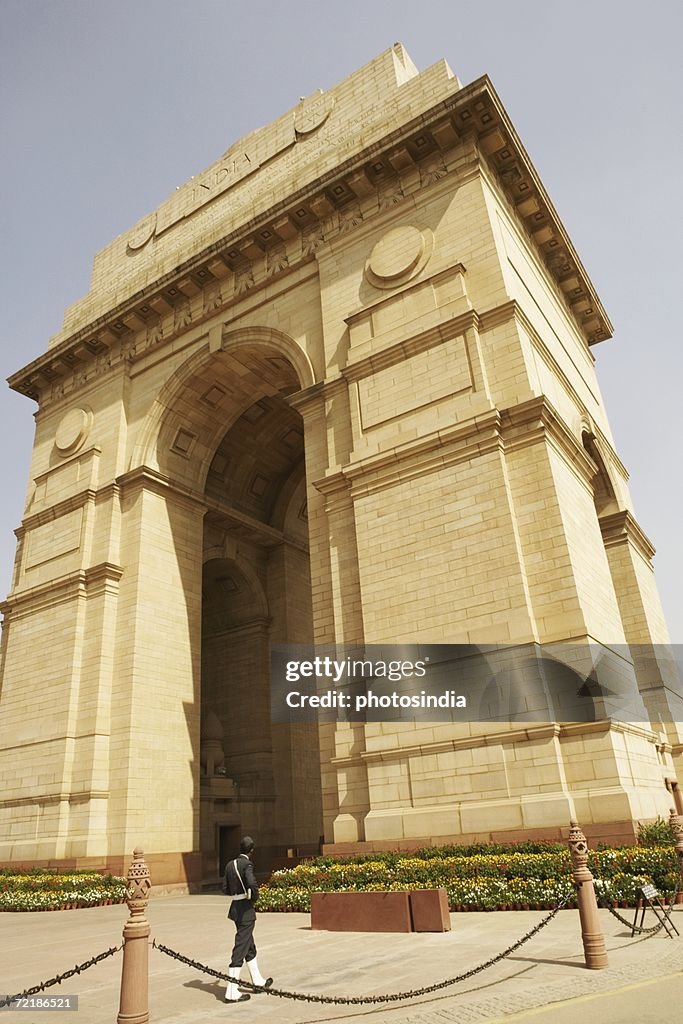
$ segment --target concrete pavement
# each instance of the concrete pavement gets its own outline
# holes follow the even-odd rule
[[[631,940],[628,930],[605,911],[600,912],[610,958],[606,971],[588,971],[583,964],[578,911],[562,911],[543,930],[511,956],[470,979],[430,995],[396,1004],[354,1007],[300,1003],[260,994],[240,1005],[223,1003],[224,985],[150,948],[150,1024],[191,1024],[229,1019],[256,1022],[372,1021],[383,1024],[460,1024],[488,1020],[527,1020],[539,1024],[569,1020],[569,1013],[599,1012],[604,1024],[677,1020],[683,999],[683,939],[670,939],[661,934],[647,940]],[[414,989],[463,973],[511,944],[545,916],[543,911],[453,914],[450,934],[381,934],[313,932],[308,914],[259,914],[256,933],[261,970],[274,976],[276,986],[302,992],[352,996]],[[125,905],[55,913],[0,914],[0,992],[17,992],[119,943],[128,911]],[[226,900],[217,894],[153,899],[148,912],[153,938],[220,971],[226,971],[235,928],[226,919]],[[45,994],[79,994],[79,1012],[57,1018],[82,1024],[112,1024],[117,1019],[121,953]],[[45,1012],[27,1011],[18,1019],[25,1024],[53,1019]],[[683,932],[683,907],[673,912],[679,931]]]

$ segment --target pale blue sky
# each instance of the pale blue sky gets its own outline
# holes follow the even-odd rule
[[[0,124],[3,262],[0,373],[3,378],[45,350],[49,336],[59,329],[65,307],[87,292],[93,254],[159,204],[176,187],[217,158],[240,135],[275,118],[317,88],[328,88],[399,39],[420,69],[445,56],[464,84],[487,72],[499,92],[615,325],[615,338],[595,348],[598,372],[619,454],[628,467],[638,520],[657,548],[656,572],[673,640],[683,642],[680,444],[683,358],[676,313],[681,291],[681,69],[682,5],[674,2],[635,3],[463,2],[271,2],[220,0],[0,0]],[[0,406],[2,503],[0,509],[0,591],[7,592],[14,553],[13,530],[21,520],[33,433],[32,402],[4,389]]]

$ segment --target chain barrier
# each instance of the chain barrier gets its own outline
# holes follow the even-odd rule
[[[106,959],[122,949],[123,945],[112,947],[102,953],[67,971],[37,985],[31,987],[18,994],[0,999],[0,1010],[18,1000],[27,998],[37,994],[76,975],[80,975],[84,971]]]
[[[438,991],[467,980],[493,966],[509,956],[543,929],[574,896],[573,892],[559,902],[548,915],[512,945],[492,958],[461,974],[437,983],[414,990],[372,996],[340,997],[309,994],[274,988],[263,988],[241,979],[239,985],[255,992],[264,992],[269,995],[308,1003],[343,1005],[369,1005],[401,1001],[415,998]],[[0,1010],[20,999],[28,998],[81,973],[111,956],[122,949],[121,945],[109,949],[61,974],[29,988],[20,993],[0,999]],[[652,936],[662,929],[671,916],[679,889],[670,895],[668,908],[663,919],[657,925],[646,928],[636,926],[621,915],[605,899],[596,885],[596,893],[600,907],[608,910],[620,923],[640,934]],[[220,980],[229,981],[228,975],[187,957],[154,939],[151,946],[173,959]]]
[[[598,886],[596,886],[596,896],[600,907],[609,911],[611,915],[617,919],[620,923],[631,929],[633,933],[646,935],[650,937],[662,930],[671,917],[676,899],[681,889],[677,889],[669,896],[665,896],[665,900],[668,900],[668,908],[664,913],[664,917],[656,925],[649,927],[641,927],[623,917],[610,903],[606,902],[603,894]]]
[[[264,992],[269,995],[309,1003],[343,1005],[368,1005],[403,1001],[441,990],[466,980],[487,969],[509,956],[546,926],[573,897],[572,893],[559,902],[548,915],[515,943],[494,957],[459,975],[419,989],[402,992],[370,996],[340,997],[301,993],[272,987],[268,988],[259,987],[250,982],[240,980],[240,986],[255,992]],[[155,940],[152,944],[154,948],[174,959],[220,980],[229,981],[228,975],[213,969],[199,962],[186,957]]]

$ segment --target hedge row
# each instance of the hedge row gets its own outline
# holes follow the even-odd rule
[[[386,851],[354,855],[342,858],[344,864],[360,864],[370,862],[380,862],[393,865],[406,859],[418,859],[422,860],[441,859],[445,857],[470,857],[478,855],[495,855],[519,853],[532,854],[567,852],[567,844],[538,840],[519,843],[497,843],[447,844],[442,846],[421,848],[409,853],[404,852]],[[340,859],[330,856],[319,856],[306,862],[314,866],[327,867],[340,863]]]
[[[125,879],[115,876],[83,871],[75,872],[50,872],[41,869],[19,874],[4,870],[0,874],[0,911],[33,911],[95,906],[110,903],[119,903],[125,900],[127,892],[127,883]]]
[[[334,862],[322,858],[275,872],[260,891],[259,909],[273,911],[306,911],[310,909],[310,896],[313,891],[385,891],[445,887],[451,909],[493,909],[497,907],[551,906],[574,891],[568,849],[558,844],[557,848],[536,853],[505,852],[454,856],[444,848],[441,856],[419,857],[393,856],[370,860]],[[595,878],[603,881],[603,891],[611,901],[633,903],[642,884],[652,883],[664,893],[676,889],[678,877],[676,858],[672,847],[633,848],[592,851],[588,863]]]

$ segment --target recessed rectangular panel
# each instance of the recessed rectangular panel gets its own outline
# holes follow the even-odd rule
[[[35,528],[28,533],[25,569],[33,568],[46,562],[76,550],[80,547],[83,508],[70,512],[52,521]]]
[[[363,431],[368,430],[390,420],[447,397],[474,390],[465,338],[460,336],[380,371],[359,381],[358,386]]]

